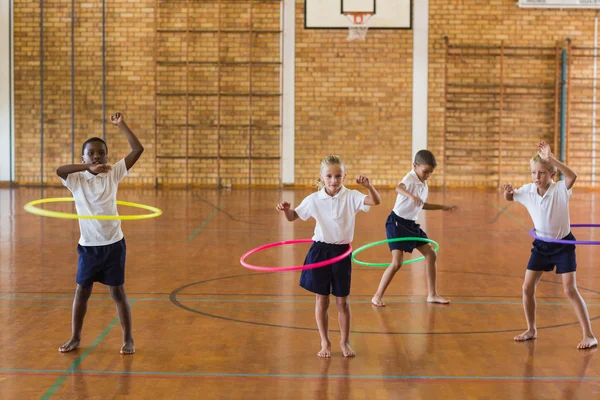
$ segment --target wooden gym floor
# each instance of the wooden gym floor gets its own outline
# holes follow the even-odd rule
[[[299,273],[256,273],[240,266],[239,257],[248,250],[268,242],[311,237],[315,222],[287,222],[274,206],[283,198],[297,205],[311,190],[234,189],[230,190],[120,190],[119,199],[157,206],[165,212],[159,219],[123,222],[128,247],[126,289],[132,306],[136,355],[120,356],[121,334],[116,311],[106,287],[96,284],[86,318],[81,349],[62,355],[56,349],[69,338],[79,233],[77,221],[37,217],[22,210],[25,203],[38,198],[69,196],[65,188],[0,188],[0,399],[481,399],[600,399],[600,365],[597,350],[577,351],[582,330],[554,272],[545,274],[537,292],[539,336],[535,341],[515,343],[512,338],[526,327],[521,304],[521,284],[530,251],[530,220],[523,206],[505,202],[497,191],[461,190],[431,191],[429,202],[459,205],[458,212],[427,211],[419,220],[430,237],[440,243],[438,291],[453,301],[449,306],[427,304],[424,263],[405,265],[393,281],[386,297],[389,306],[378,310],[369,303],[384,270],[354,266],[351,300],[353,319],[351,343],[358,357],[346,360],[341,356],[335,304],[329,311],[333,352],[331,360],[318,359],[319,338],[314,317],[314,296],[298,287]],[[597,267],[600,247],[578,246],[578,286],[587,303],[596,335],[600,335],[600,273]],[[357,216],[354,248],[385,238],[384,222],[396,198],[392,189],[381,189],[382,205]],[[598,193],[575,189],[571,204],[571,223],[600,222],[600,208],[595,206]],[[263,265],[288,265],[302,263],[308,244],[266,250],[248,260]],[[360,259],[386,262],[390,257],[386,246],[362,252]],[[600,240],[600,234],[592,229],[578,229],[573,232],[581,240]],[[51,209],[70,211],[72,204],[54,204]],[[137,212],[120,207],[120,214]]]

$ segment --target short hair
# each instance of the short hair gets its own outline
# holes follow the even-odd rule
[[[321,160],[320,167],[320,173],[322,174],[325,168],[330,165],[336,165],[338,166],[343,170],[341,171],[345,171],[345,167],[342,159],[340,156],[331,154],[333,155],[329,155]],[[317,181],[317,186],[319,190],[323,188],[324,184],[320,177]]]
[[[550,173],[553,174],[556,172],[556,167],[553,165],[547,160],[542,159],[540,155],[536,154],[537,155],[534,155],[530,161],[530,164],[533,168],[533,164],[538,163],[545,165]]]
[[[102,139],[98,137],[93,137],[88,139],[83,143],[82,148],[82,155],[86,154],[85,153],[85,149],[88,143],[97,142],[101,142],[105,147],[108,154],[108,147],[105,141]]]
[[[414,160],[414,163],[418,165],[429,165],[435,168],[437,165],[437,161],[436,163],[435,157],[431,151],[427,150],[421,150],[416,153]]]

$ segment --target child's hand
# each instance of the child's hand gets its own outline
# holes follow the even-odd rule
[[[416,206],[419,207],[423,206],[424,204],[423,200],[417,196],[414,196],[413,194],[412,199],[413,201]]]
[[[550,146],[547,142],[543,141],[539,143],[539,147],[538,154],[543,160],[547,160],[550,158],[548,157],[553,157]]]
[[[371,186],[371,183],[369,178],[365,176],[361,175],[357,175],[356,178],[356,183],[363,187],[367,188]]]
[[[124,119],[123,115],[119,112],[117,112],[110,117],[111,122],[116,126],[118,126],[122,123],[124,123]]]
[[[453,211],[457,209],[457,206],[453,205],[444,205],[443,207],[442,205],[442,210],[445,211]]]
[[[511,184],[507,183],[506,184],[502,184],[504,185],[502,186],[505,194],[509,194],[510,195],[514,194],[514,188]]]
[[[280,211],[284,211],[289,210],[291,205],[289,202],[284,201],[278,204],[277,203],[276,209]]]
[[[91,172],[95,174],[101,173],[105,173],[109,172],[112,168],[110,165],[106,164],[90,164],[88,168],[90,172]]]

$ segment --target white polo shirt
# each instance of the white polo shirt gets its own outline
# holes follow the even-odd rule
[[[95,175],[87,171],[69,174],[66,180],[61,178],[62,182],[73,194],[78,215],[118,215],[116,201],[116,195],[119,181],[129,174],[124,159],[114,164],[109,172]],[[100,246],[107,245],[117,242],[123,238],[120,220],[109,220],[79,219],[80,230],[81,234],[79,244],[83,246]]]
[[[550,186],[543,197],[537,193],[537,186],[533,183],[527,184],[514,192],[513,196],[513,200],[522,204],[526,207],[533,221],[536,231],[537,236],[548,238],[561,239],[568,235],[570,231],[569,202],[569,198],[572,194],[572,189],[567,190],[564,180],[557,182],[551,182]]]
[[[424,206],[417,206],[412,199],[401,194],[398,193],[393,211],[398,216],[405,219],[415,221],[418,219],[418,215]],[[426,182],[421,182],[413,168],[401,181],[405,186],[407,191],[421,199],[425,204],[428,194],[428,186]]]
[[[347,244],[352,242],[354,233],[355,221],[356,214],[360,211],[369,211],[370,206],[363,204],[367,195],[355,190],[350,190],[343,186],[341,189],[334,197],[328,195],[324,188],[317,192],[307,196],[295,210],[300,219],[305,221],[312,216],[316,221],[313,240],[331,244]]]

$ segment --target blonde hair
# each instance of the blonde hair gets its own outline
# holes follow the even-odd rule
[[[320,165],[320,175],[322,174],[324,169],[328,166],[332,165],[336,165],[340,167],[344,172],[345,168],[343,161],[340,156],[336,155],[329,155],[321,160]],[[319,175],[317,182],[318,191],[324,187],[324,183]]]
[[[551,164],[546,160],[542,159],[540,155],[536,154],[537,155],[534,155],[530,161],[530,164],[533,168],[533,164],[538,163],[545,165],[550,173],[553,174],[557,171],[556,170],[555,166]]]

